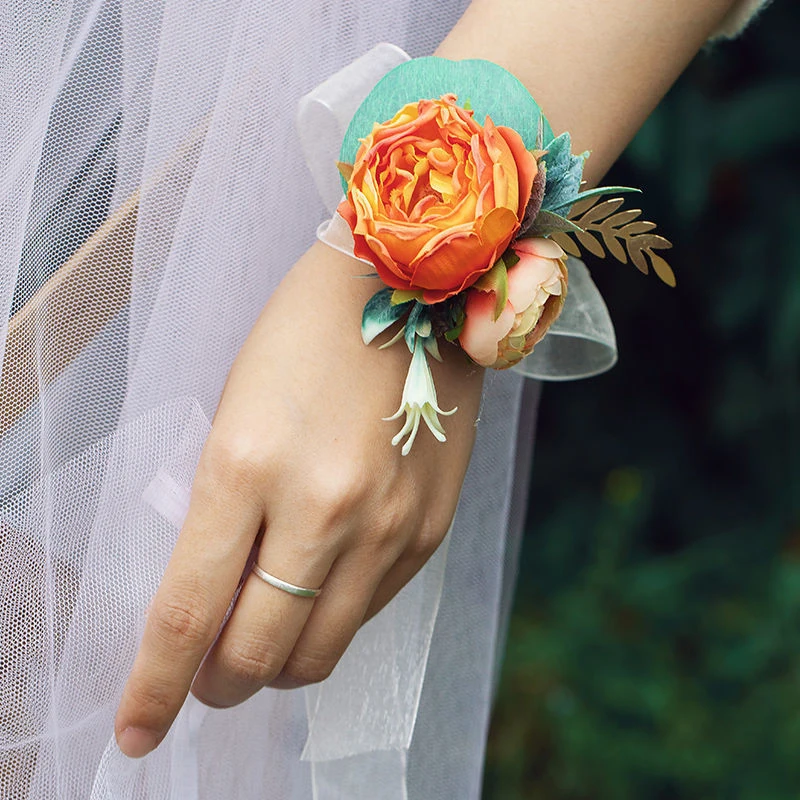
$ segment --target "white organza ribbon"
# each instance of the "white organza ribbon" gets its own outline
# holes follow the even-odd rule
[[[335,211],[342,198],[341,183],[335,165],[348,123],[355,111],[377,82],[394,67],[410,59],[405,52],[393,45],[382,43],[329,78],[300,100],[298,109],[297,127],[305,158],[323,202],[333,217],[319,226],[318,239],[353,257],[353,240],[349,227]],[[534,352],[513,368],[527,377],[544,380],[572,380],[594,376],[610,369],[617,361],[616,340],[608,309],[582,261],[570,258],[568,262],[569,290],[563,311]]]

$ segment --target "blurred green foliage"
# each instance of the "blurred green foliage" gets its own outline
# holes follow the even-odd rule
[[[788,0],[774,4],[741,39],[701,54],[651,117],[606,182],[644,187],[644,210],[676,244],[667,255],[679,278],[676,291],[611,260],[588,262],[615,319],[621,362],[612,372],[588,382],[546,386],[538,429],[530,509],[516,606],[489,745],[485,797],[491,800],[789,800],[800,797],[800,190],[800,4]]]

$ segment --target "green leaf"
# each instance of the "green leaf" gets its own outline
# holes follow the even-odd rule
[[[499,318],[506,306],[508,298],[508,280],[506,263],[501,256],[495,263],[491,270],[484,274],[475,282],[474,287],[479,290],[487,292],[491,291],[495,293],[496,297],[495,316],[494,314],[495,321]]]
[[[594,189],[582,191],[578,193],[558,206],[553,206],[548,209],[550,211],[567,215],[572,205],[584,199],[594,196],[612,194],[639,193],[643,191],[637,188],[620,186],[615,186],[611,187],[598,187]]]
[[[398,305],[407,303],[414,300],[419,301],[422,297],[422,290],[404,290],[396,289],[394,290],[389,290],[392,292],[391,297],[391,301],[392,305]]]
[[[451,308],[451,327],[445,332],[444,336],[447,341],[452,342],[456,340],[463,329],[466,317],[465,317],[463,300]]]
[[[388,349],[405,337],[406,325],[402,325],[398,330],[394,336],[386,342],[380,345],[378,348],[380,350]]]
[[[463,318],[459,324],[449,330],[445,332],[444,337],[449,342],[454,342],[460,335],[463,329],[465,320]]]
[[[361,333],[364,343],[368,345],[379,335],[396,322],[409,311],[408,304],[392,304],[391,299],[393,290],[388,287],[379,291],[370,298],[365,305],[362,315]]]

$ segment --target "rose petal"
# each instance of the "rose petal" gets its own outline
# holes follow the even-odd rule
[[[508,303],[495,322],[494,316],[496,299],[494,292],[483,292],[472,289],[468,294],[465,305],[465,319],[463,328],[459,336],[460,345],[476,363],[489,367],[496,361],[498,353],[498,344],[511,330],[516,315]]]
[[[492,242],[497,247],[502,244],[503,251],[517,230],[518,222],[515,214],[507,208],[499,207],[493,209],[482,218],[477,220],[478,232],[483,242]]]
[[[530,198],[533,183],[538,171],[538,164],[532,153],[526,149],[523,140],[518,132],[505,126],[498,126],[497,131],[505,140],[509,147],[518,171],[519,200],[518,209],[519,216],[523,214]]]
[[[514,242],[513,249],[517,254],[526,253],[544,258],[557,259],[563,258],[565,254],[561,247],[553,240],[540,237],[531,237],[529,238],[521,238]]]
[[[524,253],[519,254],[520,259],[515,265],[508,269],[508,300],[518,314],[523,311],[534,302],[542,286],[559,279],[558,262],[552,259],[546,259]]]
[[[518,217],[520,193],[518,178],[518,171],[514,155],[507,141],[498,131],[491,119],[487,115],[484,131],[484,140],[490,157],[493,163],[493,174],[495,206],[508,208]]]

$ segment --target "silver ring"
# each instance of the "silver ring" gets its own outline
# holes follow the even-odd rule
[[[272,586],[295,596],[302,597],[316,597],[321,593],[321,589],[311,589],[298,586],[283,580],[263,570],[255,561],[252,566],[252,572],[265,582]]]

